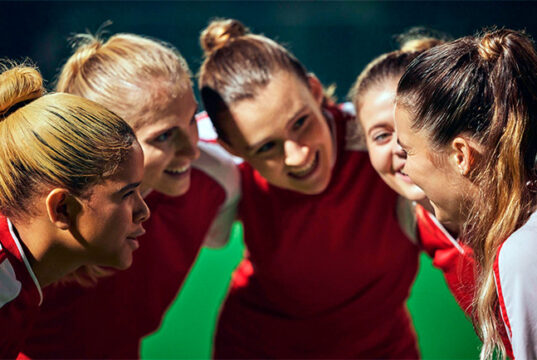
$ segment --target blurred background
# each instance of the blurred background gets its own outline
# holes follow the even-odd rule
[[[211,18],[230,17],[239,19],[254,32],[261,33],[287,45],[308,69],[316,74],[325,85],[337,84],[336,95],[342,102],[359,72],[373,57],[398,47],[394,36],[414,26],[421,25],[448,33],[455,38],[473,33],[484,27],[497,26],[524,30],[537,37],[537,2],[435,1],[399,2],[387,1],[322,1],[316,2],[260,1],[256,2],[232,1],[135,1],[71,1],[40,2],[22,1],[1,1],[0,6],[0,56],[18,60],[30,58],[39,66],[51,90],[59,68],[71,53],[67,39],[74,34],[89,31],[93,33],[109,19],[114,23],[106,28],[110,33],[129,32],[151,36],[168,42],[179,48],[195,75],[203,58],[197,37]],[[177,299],[166,315],[160,330],[143,341],[142,358],[209,358],[214,327],[219,307],[225,295],[232,270],[240,260],[243,250],[241,226],[237,223],[229,246],[216,250],[203,249],[193,270]],[[421,268],[409,302],[424,359],[474,359],[478,357],[479,342],[469,322],[458,308],[446,287],[442,275],[432,267],[430,259],[422,255]]]

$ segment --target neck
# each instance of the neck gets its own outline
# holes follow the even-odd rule
[[[66,275],[74,271],[83,264],[82,259],[77,255],[75,250],[65,245],[54,229],[43,227],[39,219],[28,222],[21,222],[13,223],[15,232],[22,244],[31,267],[41,287],[44,287],[59,280]]]

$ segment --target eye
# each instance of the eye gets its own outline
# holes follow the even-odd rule
[[[373,135],[373,141],[377,143],[385,143],[390,139],[391,139],[392,134],[391,132],[383,131],[385,132],[380,132]]]
[[[273,140],[262,145],[256,152],[258,154],[266,153],[267,152],[273,148],[274,148],[275,144],[275,143]]]
[[[164,142],[168,140],[172,135],[173,133],[173,129],[171,129],[161,134],[154,139],[155,142]]]
[[[307,120],[307,116],[304,116],[300,118],[292,125],[292,129],[294,130],[297,130],[302,127],[306,120]]]
[[[125,199],[130,196],[134,194],[134,190],[130,190],[132,191],[129,191],[122,196],[123,199]]]

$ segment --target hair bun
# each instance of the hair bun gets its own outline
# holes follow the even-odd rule
[[[44,94],[43,80],[41,75],[37,69],[33,67],[25,65],[15,65],[9,62],[8,65],[2,64],[2,72],[0,75],[0,115],[5,116],[23,106],[30,101],[40,97]]]
[[[99,36],[95,36],[91,34],[78,34],[71,38],[70,42],[72,47],[77,49],[74,55],[69,59],[69,63],[73,71],[77,72],[83,68],[84,64],[96,54],[98,50],[102,47],[103,43]]]
[[[206,56],[227,44],[229,42],[248,33],[248,30],[240,21],[232,19],[221,19],[212,21],[206,29],[201,33],[200,40],[200,44],[204,51]]]
[[[509,30],[503,29],[485,33],[480,42],[478,48],[479,55],[486,61],[493,61],[499,58],[502,53],[504,52],[507,41],[507,39],[513,32]]]
[[[416,39],[412,39],[407,41],[402,45],[401,50],[403,52],[422,52],[444,43],[444,41],[439,39],[427,37],[427,38]]]
[[[440,31],[424,27],[414,27],[397,36],[396,39],[400,46],[400,50],[407,53],[416,52],[422,52],[441,44],[442,44],[450,40],[450,36],[447,34]]]

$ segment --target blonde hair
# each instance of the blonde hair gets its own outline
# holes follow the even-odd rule
[[[65,94],[53,94],[45,95],[41,76],[35,68],[22,65],[3,64],[0,76],[0,138],[2,142],[0,149],[0,212],[9,217],[17,217],[27,214],[32,214],[32,204],[34,196],[39,194],[46,186],[60,186],[66,188],[74,194],[81,196],[92,186],[115,172],[135,140],[134,132],[122,119],[94,102],[76,96]]]
[[[430,144],[437,148],[448,145],[451,140],[460,134],[471,136],[485,148],[481,158],[477,158],[474,171],[469,176],[479,189],[478,198],[470,207],[462,237],[468,239],[474,251],[478,267],[477,289],[475,293],[473,322],[483,342],[481,359],[492,358],[495,350],[499,350],[501,356],[505,359],[505,348],[500,337],[505,330],[499,312],[499,302],[495,284],[493,267],[499,247],[514,231],[524,224],[535,209],[537,200],[526,182],[535,180],[535,160],[537,153],[537,98],[537,55],[532,40],[524,33],[506,29],[485,32],[478,36],[466,37],[434,48],[420,55],[407,69],[400,81],[397,92],[397,103],[413,114],[412,126],[416,131],[422,129],[428,135]]]
[[[63,66],[57,82],[56,91],[78,95],[99,103],[121,116],[136,129],[152,119],[151,114],[167,105],[167,99],[179,96],[192,89],[191,75],[187,63],[177,50],[167,43],[137,35],[123,33],[112,36],[106,41],[90,34],[82,34],[75,36],[73,44],[75,51]],[[165,82],[165,89],[158,84]]]

